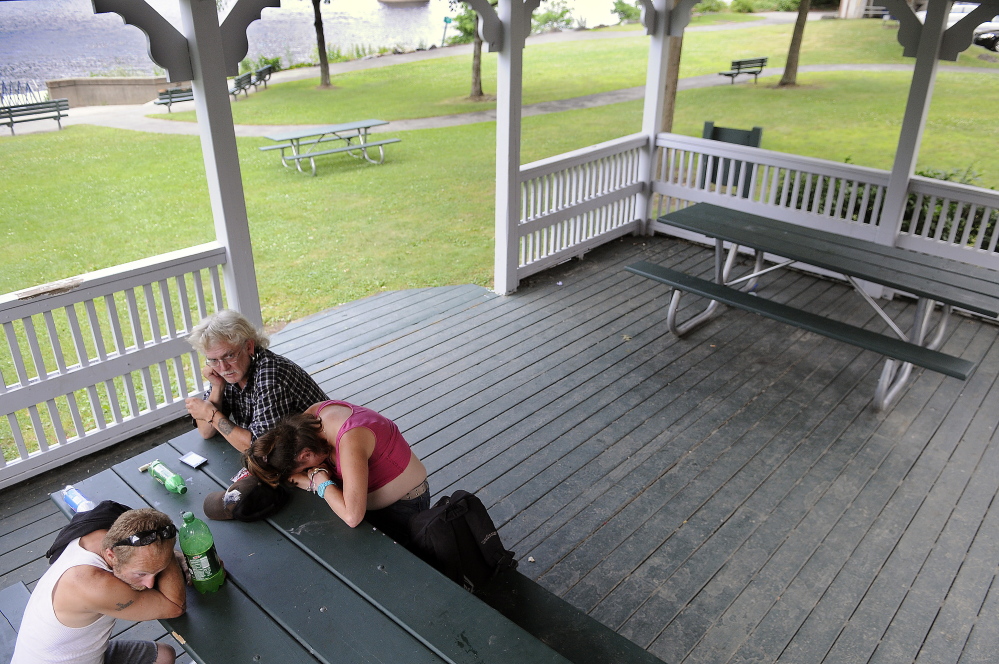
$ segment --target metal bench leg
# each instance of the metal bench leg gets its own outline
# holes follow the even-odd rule
[[[378,148],[380,156],[380,159],[376,161],[368,156],[367,148],[362,148],[362,153],[365,159],[370,163],[378,165],[384,163],[384,145],[379,145]]]
[[[710,301],[704,310],[681,324],[677,325],[676,316],[683,291],[674,288],[672,293],[667,315],[667,324],[669,331],[679,338],[701,326],[719,314],[720,303],[714,300]],[[715,264],[715,282],[726,284],[738,254],[739,245],[732,245],[726,258],[722,264],[723,244],[722,240],[716,240]],[[762,266],[763,256],[762,252],[756,252],[755,272],[759,272]],[[757,279],[754,275],[741,290],[748,291],[756,287]]]
[[[951,305],[943,305],[940,317],[936,324],[932,338],[924,344],[925,339],[930,328],[929,322],[937,302],[921,297],[918,302],[912,328],[908,336],[908,340],[932,350],[937,350],[943,342],[952,309]],[[893,359],[886,359],[875,393],[874,404],[878,411],[885,411],[893,404],[909,381],[913,367],[912,363],[901,363]]]

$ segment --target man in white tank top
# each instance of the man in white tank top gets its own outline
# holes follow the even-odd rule
[[[134,621],[179,617],[186,609],[186,588],[185,577],[174,551],[176,529],[168,516],[153,509],[125,511],[108,530],[98,530],[70,542],[37,583],[23,617],[11,664],[172,664],[177,656],[170,645],[136,641],[110,641],[111,631],[116,618]]]

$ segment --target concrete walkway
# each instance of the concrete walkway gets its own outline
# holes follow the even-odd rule
[[[163,134],[198,135],[200,129],[196,123],[167,120],[147,116],[168,113],[167,109],[150,103],[139,105],[120,105],[71,108],[69,118],[62,119],[64,125],[85,124]],[[524,117],[588,108],[642,99],[644,95],[644,85],[574,98],[537,103],[523,107]],[[439,58],[471,54],[471,44],[386,56],[329,65],[331,75]],[[442,128],[495,121],[497,115],[493,109],[477,112],[393,121],[381,130],[394,132],[433,128]],[[528,39],[531,44],[635,37],[637,31],[574,31],[533,36]],[[763,13],[763,20],[688,28],[689,32],[735,30],[752,26],[794,23],[796,14],[792,12]],[[799,73],[838,71],[912,71],[912,65],[816,65],[799,67]],[[235,125],[236,137],[257,137],[288,130],[312,127],[321,125]],[[678,90],[684,90],[730,84],[729,79],[713,74],[681,79]],[[320,74],[318,66],[276,72],[271,79],[271,83],[317,78]],[[49,122],[21,123],[17,128],[18,135],[57,130]],[[942,70],[969,73],[999,73],[995,70],[941,65]],[[763,79],[772,79],[783,75],[783,68],[768,68]],[[177,110],[194,110],[193,101],[175,104]],[[830,14],[813,12],[808,20],[819,20]]]

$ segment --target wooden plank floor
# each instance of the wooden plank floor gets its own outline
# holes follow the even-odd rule
[[[395,419],[428,467],[435,496],[463,487],[482,497],[526,574],[667,662],[993,662],[999,649],[999,504],[993,504],[999,487],[999,383],[999,327],[959,318],[943,350],[983,363],[967,383],[921,371],[893,410],[879,415],[870,406],[881,357],[734,309],[682,341],[665,330],[667,288],[624,272],[625,265],[642,258],[700,275],[711,274],[713,255],[702,247],[664,238],[626,238],[526,281],[515,295],[501,298],[480,287],[463,286],[385,293],[298,321],[275,335],[273,348],[306,366],[330,395],[372,407]],[[0,493],[0,588],[22,579],[31,587],[46,565],[38,558],[61,523],[43,494],[110,461],[91,460]],[[764,287],[772,298],[877,329],[882,323],[843,285],[793,272],[771,274]],[[179,431],[176,427],[153,433],[132,445],[151,445]],[[911,316],[912,304],[898,299],[887,308]],[[683,309],[701,306],[688,296]]]

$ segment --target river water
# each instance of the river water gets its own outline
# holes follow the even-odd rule
[[[56,78],[102,75],[148,75],[162,73],[148,57],[146,36],[135,27],[125,25],[117,14],[94,14],[90,0],[0,0],[0,81],[43,81]],[[453,15],[447,0],[433,0],[405,6],[384,4],[376,0],[333,0],[322,7],[326,41],[348,52],[356,45],[373,48],[398,46],[407,49],[441,44],[446,16]],[[280,56],[283,65],[316,61],[316,43],[311,0],[282,0],[282,7],[264,9],[261,19],[248,28],[249,58]],[[615,20],[610,11],[614,0],[568,0],[574,15],[591,27]],[[149,0],[149,4],[175,25],[180,23],[178,0]]]

